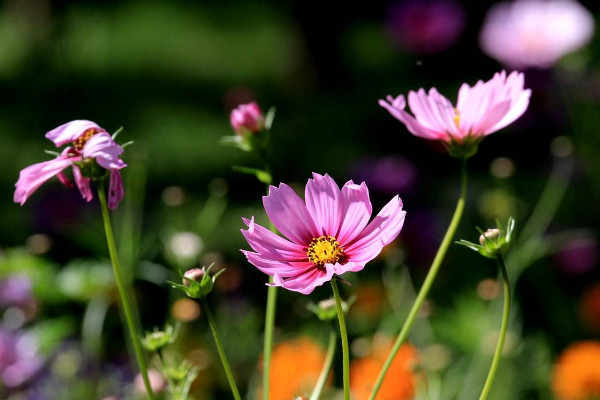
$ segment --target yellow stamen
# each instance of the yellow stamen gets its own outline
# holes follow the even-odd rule
[[[460,111],[458,109],[454,108],[455,115],[454,115],[453,119],[457,128],[460,129]]]
[[[94,128],[91,128],[87,130],[81,136],[74,141],[72,142],[74,147],[77,151],[82,151],[82,150],[84,146],[91,137],[96,134],[101,132],[101,131]]]
[[[332,236],[321,236],[317,238],[313,238],[308,247],[307,256],[310,261],[314,264],[321,267],[328,263],[334,264],[344,255],[344,251],[337,240]]]

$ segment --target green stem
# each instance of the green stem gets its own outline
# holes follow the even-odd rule
[[[500,360],[502,355],[503,347],[508,327],[511,301],[511,292],[509,279],[505,264],[502,256],[497,256],[497,263],[502,274],[504,287],[504,303],[502,321],[500,333],[491,366],[479,400],[486,400],[494,380]]]
[[[466,159],[461,159],[461,192],[451,221],[423,284],[400,332],[388,357],[383,366],[371,393],[369,400],[374,400],[395,357],[401,346],[405,341],[415,320],[419,310],[422,304],[426,298],[433,283],[460,221],[464,210],[466,198],[467,186],[467,174]]]
[[[263,400],[269,400],[270,378],[271,355],[272,351],[275,316],[277,293],[277,287],[273,286],[268,286],[267,301],[265,320],[265,325],[263,357]],[[273,284],[273,277],[269,277],[269,283]]]
[[[322,369],[312,394],[309,400],[318,400],[324,387],[330,372],[333,360],[337,339],[337,334],[333,329],[330,334],[327,353],[325,361]]]
[[[138,336],[134,320],[131,303],[129,299],[119,261],[117,254],[106,198],[103,181],[97,182],[98,194],[101,207],[108,248],[115,277],[121,300],[123,309],[131,338],[136,359],[149,399],[154,400],[154,394],[152,390],[148,376],[146,362],[143,354],[139,336]]]
[[[205,298],[201,298],[201,303],[205,313],[209,321],[209,323],[217,348],[228,381],[233,395],[236,400],[241,400],[241,397],[233,376],[229,363],[223,349],[220,338],[217,328],[215,319],[210,311],[208,304]]]
[[[347,333],[344,314],[342,304],[337,285],[336,279],[335,278],[331,280],[336,305],[342,342],[343,358],[343,378],[344,396],[344,400],[350,400],[349,363],[349,350]]]

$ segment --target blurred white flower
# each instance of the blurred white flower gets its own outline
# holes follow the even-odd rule
[[[513,2],[504,2],[494,5],[487,13],[480,35],[480,46],[485,53],[505,65],[516,69],[529,67],[550,68],[563,56],[580,48],[589,42],[594,32],[594,19],[590,12],[575,0],[518,0]]]
[[[192,232],[177,232],[171,236],[168,245],[168,250],[176,259],[185,263],[194,261],[199,255],[203,248],[203,243],[200,237],[196,234]]]

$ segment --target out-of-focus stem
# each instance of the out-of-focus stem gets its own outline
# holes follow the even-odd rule
[[[330,333],[327,352],[325,361],[322,369],[314,389],[310,398],[310,400],[318,400],[324,387],[331,369],[334,354],[337,340],[337,334],[333,329]]]
[[[108,209],[103,182],[99,181],[97,185],[99,199],[101,207],[108,248],[114,273],[122,304],[125,317],[129,330],[137,363],[140,370],[147,393],[150,400],[155,400],[148,376],[146,362],[142,350],[140,339],[137,333],[131,303],[128,296],[118,257]]]
[[[502,273],[504,289],[504,303],[502,321],[500,333],[494,355],[491,366],[479,400],[486,400],[494,380],[501,357],[508,326],[509,320],[511,300],[511,292],[509,279],[505,264],[502,256],[497,256],[497,262],[498,266]]]
[[[415,320],[419,310],[427,296],[436,276],[461,219],[465,206],[467,187],[467,174],[466,159],[462,159],[461,172],[461,189],[460,196],[455,209],[453,217],[422,286],[402,328],[387,359],[383,366],[371,393],[369,400],[374,400],[395,357],[401,346],[405,341]]]

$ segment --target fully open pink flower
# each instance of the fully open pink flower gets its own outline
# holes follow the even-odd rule
[[[81,168],[93,168],[95,163],[102,168],[108,170],[110,174],[108,204],[111,209],[115,209],[123,197],[124,193],[122,178],[119,170],[127,165],[119,157],[123,152],[123,148],[117,144],[105,130],[93,122],[85,120],[75,120],[60,126],[44,135],[58,147],[71,143],[61,154],[54,159],[29,166],[22,170],[15,186],[14,201],[22,205],[43,183],[55,176],[67,187],[72,187],[72,182],[63,172],[67,167],[72,167],[74,180],[83,198],[88,201],[92,201],[91,179],[83,174]]]
[[[383,248],[397,237],[403,226],[405,214],[400,197],[396,195],[369,224],[372,208],[366,183],[358,185],[349,180],[341,189],[330,176],[314,174],[305,187],[305,202],[286,184],[270,188],[269,195],[263,197],[263,203],[268,216],[274,225],[286,238],[281,237],[254,222],[254,218],[243,220],[247,227],[242,233],[254,251],[243,251],[249,262],[268,275],[273,276],[274,285],[305,294],[309,294],[318,286],[345,272],[362,270],[367,262],[375,258]]]
[[[515,68],[535,67],[546,68],[552,67],[561,57],[580,48],[590,41],[594,32],[594,17],[587,9],[577,2],[572,0],[518,0],[511,2],[502,2],[494,5],[488,12],[480,34],[480,44],[483,51],[493,58],[506,65]]]
[[[396,97],[388,96],[387,101],[379,99],[379,104],[388,110],[392,115],[403,123],[412,134],[427,139],[440,141],[447,145],[460,146],[476,144],[485,136],[498,130],[513,122],[523,114],[528,106],[531,93],[530,89],[524,89],[524,74],[515,71],[507,76],[505,70],[495,74],[492,79],[486,82],[480,81],[472,87],[465,83],[460,88],[456,107],[449,100],[439,93],[435,88],[431,88],[428,93],[422,88],[416,92],[412,91],[408,93],[408,104],[414,116],[405,111],[406,102],[403,94]]]

